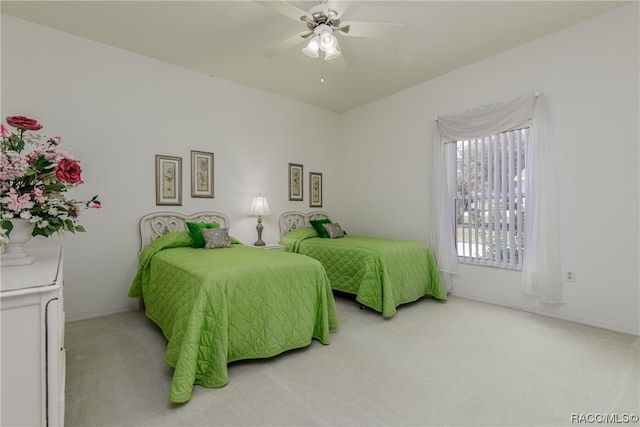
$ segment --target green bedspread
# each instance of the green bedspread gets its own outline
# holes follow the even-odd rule
[[[325,268],[333,289],[356,295],[356,301],[381,313],[387,318],[396,314],[396,307],[402,304],[414,301],[424,296],[430,296],[443,301],[447,299],[446,294],[433,253],[426,245],[414,241],[386,239],[348,235],[338,239],[320,238],[312,227],[304,227],[285,234],[280,242],[288,251],[306,255],[321,261]]]
[[[165,361],[175,369],[169,396],[171,402],[180,403],[190,400],[194,384],[210,387],[222,387],[228,382],[227,364],[235,360],[270,357],[291,349],[308,346],[314,338],[325,344],[329,344],[329,330],[337,327],[336,307],[325,270],[319,262],[307,257],[235,244],[232,248],[216,249],[191,249],[191,238],[187,232],[175,232],[160,237],[141,252],[139,269],[130,289],[129,296],[144,299],[147,316],[161,328],[168,342],[164,357]]]

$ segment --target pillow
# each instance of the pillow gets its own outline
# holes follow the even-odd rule
[[[323,227],[326,231],[330,239],[331,238],[340,238],[345,236],[345,234],[338,223],[326,223],[322,225],[324,226]]]
[[[291,230],[282,237],[284,238],[299,239],[303,240],[308,238],[319,237],[316,231],[313,227],[309,226],[307,227],[303,227],[296,229]]]
[[[147,248],[154,253],[166,248],[181,247],[192,247],[192,239],[187,231],[179,231],[175,232],[171,232],[159,236],[143,249],[146,250]]]
[[[318,234],[314,228],[310,226],[307,226],[296,229],[291,230],[281,237],[279,244],[285,247],[287,252],[298,252],[299,250],[300,243],[305,240],[311,238],[318,238]]]
[[[328,219],[312,220],[308,222],[313,226],[313,227],[316,231],[319,237],[324,238],[329,238],[327,231],[323,228],[323,224],[331,223],[331,220],[327,218]]]
[[[197,248],[202,248],[206,245],[202,235],[201,230],[206,228],[207,229],[220,228],[220,224],[216,223],[189,222],[188,222],[187,220],[186,224],[193,241],[192,247]]]
[[[232,243],[230,241],[228,232],[228,228],[204,228],[200,230],[205,243],[204,247],[205,249],[226,248],[232,247]]]

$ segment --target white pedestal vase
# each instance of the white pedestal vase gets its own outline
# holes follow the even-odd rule
[[[33,263],[36,259],[24,251],[24,246],[32,237],[32,232],[35,225],[27,219],[14,219],[16,218],[8,220],[14,225],[9,235],[9,241],[4,252],[0,257],[0,265],[3,267],[7,266],[28,265]]]

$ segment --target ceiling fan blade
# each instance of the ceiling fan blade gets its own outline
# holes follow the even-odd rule
[[[347,22],[343,22],[340,27],[340,34],[345,36],[354,37],[383,38],[390,38],[399,35],[404,29],[404,24],[388,23],[362,22],[349,21]]]
[[[342,17],[343,15],[350,5],[350,1],[332,0],[328,0],[326,4],[326,8],[328,9],[332,9],[338,12],[338,17]]]
[[[307,16],[308,12],[301,9],[284,1],[273,1],[253,0],[256,2],[283,15],[291,18],[297,21],[299,21],[302,16]]]
[[[314,33],[311,32],[301,32],[290,37],[262,50],[263,54],[269,57],[272,57],[286,50],[290,49],[303,42],[305,38]]]

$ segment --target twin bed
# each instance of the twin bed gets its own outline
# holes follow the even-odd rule
[[[309,224],[309,220],[329,218],[324,211],[308,213],[288,212],[280,217],[281,242],[289,252],[272,251],[242,244],[226,234],[229,226],[228,216],[215,212],[204,212],[189,216],[168,212],[145,215],[140,222],[141,249],[138,270],[128,296],[143,299],[147,317],[159,326],[168,341],[164,360],[175,369],[169,395],[170,402],[181,403],[190,400],[194,384],[210,387],[223,387],[228,381],[227,364],[236,360],[271,357],[286,351],[307,346],[314,340],[329,345],[329,332],[339,326],[332,289],[354,294],[359,302],[389,317],[395,313],[398,305],[429,296],[444,301],[446,297],[433,256],[427,247],[417,242],[349,236],[342,238],[320,238]],[[196,243],[194,238],[201,228],[214,228],[215,232],[202,231],[205,242]]]
[[[314,338],[324,344],[329,344],[329,331],[338,327],[335,303],[327,276],[320,262],[306,257],[234,243],[229,247],[212,249],[194,248],[192,236],[187,229],[186,222],[216,225],[221,229],[228,228],[229,220],[225,215],[213,212],[205,212],[191,216],[171,213],[150,214],[142,218],[140,224],[142,247],[139,268],[128,295],[143,300],[147,316],[160,327],[168,342],[164,357],[166,363],[175,368],[169,395],[170,402],[179,403],[189,401],[194,384],[210,387],[223,387],[228,381],[227,364],[235,360],[271,357],[288,350],[308,346]]]
[[[433,253],[425,244],[414,241],[355,236],[348,234],[341,238],[333,238],[321,237],[311,223],[318,220],[326,222],[331,222],[328,212],[318,211],[307,213],[293,211],[282,214],[280,220],[281,245],[285,246],[287,251],[305,255],[320,261],[326,270],[332,289],[354,295],[359,303],[376,311],[387,317],[394,316],[399,305],[415,301],[425,296],[429,296],[442,301],[446,301],[446,294]]]

